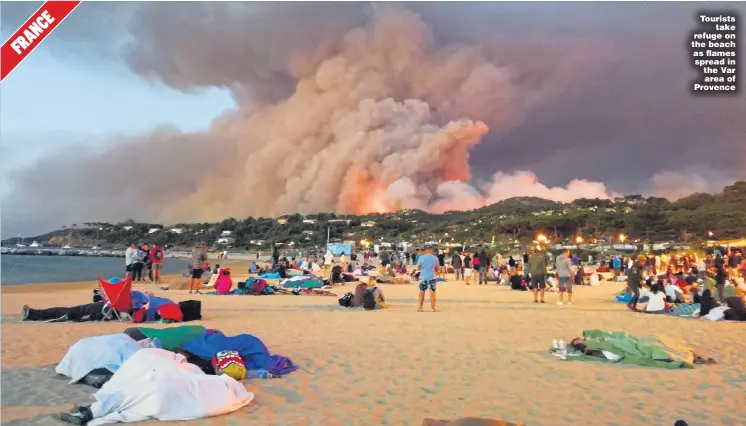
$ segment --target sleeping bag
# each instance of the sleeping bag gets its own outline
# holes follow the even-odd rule
[[[296,370],[291,360],[283,356],[271,355],[262,341],[253,335],[245,334],[234,336],[226,336],[219,332],[211,333],[206,333],[199,337],[186,343],[182,349],[205,360],[212,360],[214,356],[223,351],[234,351],[239,353],[247,370],[263,369],[267,370],[274,375],[281,376]]]
[[[76,383],[82,380],[91,372],[98,369],[105,369],[113,373],[117,371],[123,363],[136,352],[145,347],[152,347],[155,343],[149,339],[137,342],[126,334],[119,333],[108,335],[88,337],[81,339],[70,347],[61,361],[55,369],[55,373],[72,378],[70,383]]]
[[[185,357],[165,350],[152,348],[139,351],[129,358],[106,384],[92,396],[95,400],[90,409],[94,419],[87,424],[91,426],[121,422],[135,422],[153,419],[165,421],[190,420],[217,416],[233,412],[249,404],[255,397],[242,384],[225,375],[217,376],[206,375],[197,366],[187,363]]]

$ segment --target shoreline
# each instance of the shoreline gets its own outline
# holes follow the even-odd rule
[[[5,294],[13,294],[36,293],[51,291],[81,291],[79,290],[98,288],[98,283],[95,278],[91,280],[63,282],[56,281],[37,283],[28,283],[6,284],[0,285],[0,293]],[[182,274],[169,274],[162,276],[162,282],[157,284],[150,282],[135,283],[134,286],[152,286],[154,290],[159,291],[160,285],[165,285],[182,278]],[[245,261],[237,259],[218,259],[225,262],[221,266],[232,268],[239,264],[243,264]],[[243,277],[247,272],[237,270],[233,275],[235,280]],[[107,279],[111,277],[101,277]]]

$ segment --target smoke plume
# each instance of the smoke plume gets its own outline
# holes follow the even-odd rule
[[[553,40],[527,34],[522,47],[539,55],[522,55],[521,44],[496,36],[476,43],[473,37],[448,37],[446,29],[436,32],[424,19],[438,22],[437,16],[388,5],[359,6],[345,4],[332,12],[329,5],[253,3],[249,14],[244,4],[225,3],[173,8],[166,3],[142,6],[134,15],[132,33],[136,40],[124,52],[135,73],[187,92],[214,85],[231,89],[237,106],[214,121],[209,130],[191,135],[165,128],[122,143],[104,154],[88,156],[75,153],[40,163],[35,170],[69,170],[52,180],[27,171],[12,176],[20,193],[29,194],[4,213],[13,220],[23,220],[25,212],[34,211],[34,225],[90,220],[139,219],[169,223],[219,220],[223,218],[321,212],[367,213],[414,207],[437,212],[478,207],[515,196],[535,196],[564,202],[579,198],[606,198],[618,195],[603,183],[577,178],[596,174],[598,164],[589,159],[605,138],[615,143],[615,135],[599,131],[606,117],[582,116],[563,121],[563,113],[589,101],[578,94],[608,77],[620,63],[610,53],[614,44],[605,38]],[[542,144],[549,139],[563,140],[559,132],[537,135],[538,128],[521,124],[538,116],[549,129],[559,126],[585,132],[571,151],[566,143]],[[675,193],[665,188],[683,179],[693,182],[691,193],[705,187],[694,178],[666,174],[657,176],[644,191]],[[556,169],[569,174],[564,187],[541,184],[537,175]],[[639,107],[631,99],[611,94],[604,99],[620,108]],[[128,152],[147,152],[134,172]],[[490,173],[472,176],[474,162]],[[498,154],[483,155],[487,146],[500,146]],[[52,200],[55,211],[44,213]],[[582,166],[566,167],[568,161]]]

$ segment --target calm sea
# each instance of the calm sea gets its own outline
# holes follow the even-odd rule
[[[0,284],[5,285],[11,285],[31,283],[70,282],[95,280],[98,275],[104,278],[124,276],[125,269],[124,258],[87,257],[77,256],[55,256],[3,255],[0,258]],[[189,260],[180,258],[166,258],[164,262],[164,274],[179,274],[186,272]]]

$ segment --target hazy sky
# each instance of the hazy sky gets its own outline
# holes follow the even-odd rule
[[[198,220],[320,210],[352,211],[358,207],[358,199],[340,181],[363,183],[370,192],[386,192],[388,206],[404,194],[428,206],[486,202],[513,195],[564,197],[636,192],[674,197],[695,191],[713,191],[746,175],[746,102],[742,91],[738,98],[693,98],[687,88],[694,76],[687,47],[698,3],[417,3],[396,5],[399,12],[381,15],[362,3],[145,3],[85,2],[4,81],[0,93],[0,188],[3,199],[2,232],[32,234],[76,222],[132,218],[151,221]],[[387,152],[360,150],[359,137],[340,140],[340,123],[370,123],[362,114],[386,115],[391,107],[407,117],[390,117]],[[432,141],[435,135],[452,157],[440,166],[422,171],[420,161],[411,161],[413,169],[372,167],[395,163],[397,150],[413,140]],[[0,33],[5,40],[38,7],[37,3],[2,2]],[[460,120],[482,120],[490,130],[473,142],[446,143],[453,135],[446,124]],[[448,176],[471,177],[471,187],[442,187]],[[308,180],[336,195],[309,202],[307,195],[315,190]],[[424,102],[416,108],[382,102],[390,97],[396,103],[410,98]],[[335,153],[348,152],[370,156],[356,161],[341,161]],[[708,3],[708,8],[745,10],[743,4]],[[232,186],[254,188],[240,196],[222,191]],[[379,102],[367,111],[358,106],[363,99]],[[219,155],[224,167],[203,167]],[[574,179],[588,180],[588,185],[568,185]],[[507,181],[505,174],[528,171]],[[408,57],[420,57],[420,64],[407,63]]]

